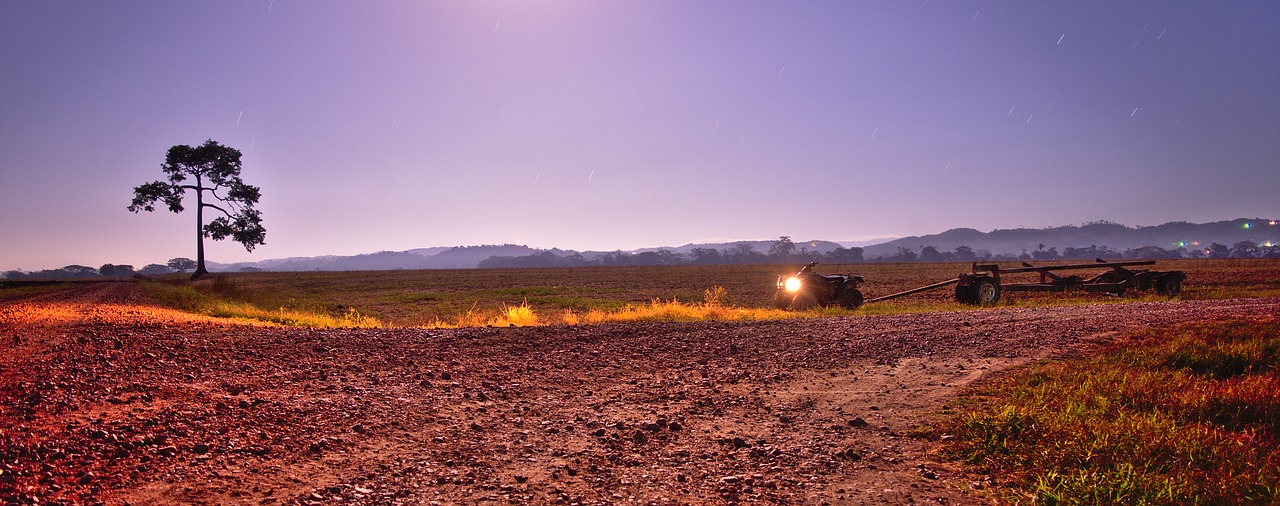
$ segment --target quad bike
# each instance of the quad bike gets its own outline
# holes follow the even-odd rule
[[[777,282],[777,290],[774,297],[774,305],[779,309],[805,310],[820,306],[825,307],[838,304],[847,309],[854,309],[862,305],[864,299],[862,294],[857,288],[860,283],[864,282],[864,277],[857,274],[821,275],[814,272],[813,267],[819,262],[812,262],[803,267],[795,276],[779,275]]]

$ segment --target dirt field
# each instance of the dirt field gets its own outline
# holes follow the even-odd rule
[[[318,330],[232,324],[153,307],[131,283],[106,283],[0,301],[0,499],[6,503],[284,503],[419,504],[527,503],[600,504],[637,503],[983,503],[975,479],[931,458],[935,443],[907,436],[946,407],[963,387],[987,375],[1027,361],[1079,354],[1132,328],[1184,321],[1280,313],[1280,298],[1146,302],[741,323],[674,323],[452,330]]]

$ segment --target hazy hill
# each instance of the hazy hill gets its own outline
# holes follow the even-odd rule
[[[1170,250],[1184,247],[1188,249],[1205,248],[1215,242],[1229,247],[1240,241],[1249,241],[1259,244],[1267,242],[1280,243],[1280,226],[1272,225],[1272,220],[1254,219],[1239,219],[1228,221],[1200,224],[1184,222],[1172,222],[1156,226],[1132,227],[1106,222],[1091,223],[1080,226],[1066,226],[1041,229],[997,229],[986,233],[967,228],[953,229],[938,234],[906,237],[864,248],[864,257],[869,259],[896,254],[899,247],[909,248],[918,253],[924,246],[932,246],[941,251],[952,251],[958,246],[968,246],[977,252],[989,252],[995,255],[1019,255],[1023,250],[1036,251],[1041,245],[1061,251],[1068,247],[1086,248],[1092,245],[1103,246],[1120,251],[1148,246],[1155,246]]]
[[[270,271],[345,271],[413,269],[447,269],[474,268],[481,261],[493,256],[521,256],[533,254],[540,251],[526,246],[510,245],[490,246],[447,247],[423,248],[399,252],[386,251],[350,256],[333,256],[305,257],[226,264],[208,262],[208,269],[216,271],[236,271],[246,268],[253,268]]]
[[[932,246],[942,252],[954,251],[957,246],[968,246],[980,255],[985,253],[1016,256],[1025,251],[1034,252],[1042,246],[1062,251],[1068,248],[1087,248],[1093,245],[1119,251],[1151,246],[1172,250],[1182,247],[1202,250],[1215,242],[1229,247],[1241,241],[1280,244],[1280,227],[1262,219],[1238,219],[1204,224],[1173,222],[1156,226],[1132,227],[1106,222],[1038,229],[998,229],[986,232],[970,228],[957,228],[936,234],[906,237],[863,247],[863,257],[869,261],[896,254],[900,247],[919,253],[924,246]],[[421,248],[398,252],[387,251],[351,256],[328,256],[273,259],[256,262],[228,264],[209,263],[210,269],[216,271],[235,271],[246,268],[274,271],[440,269],[475,268],[479,263],[492,257],[522,257],[548,254],[557,257],[577,257],[590,262],[618,251],[541,250],[520,245],[506,245]],[[647,248],[621,253],[636,254],[666,250],[690,258],[695,248],[715,249],[723,252],[746,245],[759,254],[767,254],[775,240],[688,244],[675,247]],[[796,253],[804,251],[825,254],[843,246],[830,240],[795,241]]]
[[[716,243],[708,243],[688,244],[676,247],[650,248],[635,250],[634,253],[639,253],[664,249],[676,253],[688,255],[696,248],[709,248],[723,251],[743,244],[751,246],[754,251],[767,254],[775,240],[763,240],[761,241],[740,241]],[[802,241],[795,241],[795,248],[797,252],[804,251],[827,253],[842,246],[838,243],[819,240]]]

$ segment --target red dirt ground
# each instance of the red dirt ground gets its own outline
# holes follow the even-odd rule
[[[230,323],[155,307],[130,283],[106,283],[0,301],[0,499],[6,503],[211,504],[247,503],[452,504],[493,503],[609,504],[768,503],[781,504],[986,503],[971,477],[932,458],[937,443],[906,435],[935,417],[967,385],[987,375],[1030,360],[1078,355],[1128,329],[1177,322],[1280,313],[1280,298],[988,309],[938,313],[738,323],[649,323],[497,329],[425,330],[362,330],[303,329]]]

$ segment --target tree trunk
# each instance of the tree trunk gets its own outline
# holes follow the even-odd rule
[[[203,211],[203,191],[201,177],[197,174],[196,176],[197,208],[196,214],[197,218],[197,266],[190,279],[194,281],[209,273],[205,266],[205,260],[203,240],[203,221],[202,217]]]

